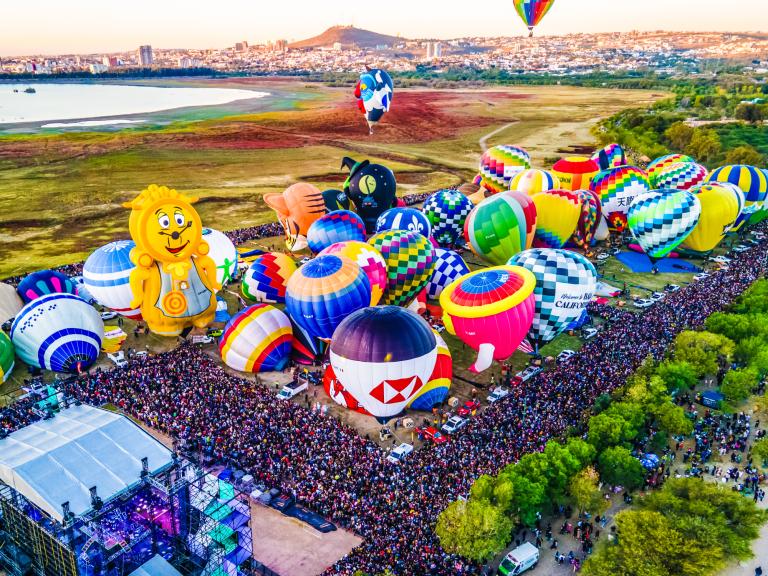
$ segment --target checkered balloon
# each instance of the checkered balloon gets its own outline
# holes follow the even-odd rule
[[[533,323],[529,335],[532,341],[539,345],[550,341],[565,330],[570,324],[579,318],[594,295],[597,283],[597,273],[592,263],[582,255],[567,250],[542,248],[523,251],[510,259],[509,264],[524,267],[533,273],[536,278],[536,285],[534,290],[535,302],[535,311]]]
[[[435,266],[431,277],[426,287],[427,295],[430,299],[437,300],[445,287],[454,281],[470,272],[469,268],[460,255],[453,251],[440,248],[435,249]]]
[[[651,183],[655,189],[670,189],[687,190],[703,182],[706,178],[708,174],[708,170],[700,164],[689,162],[679,162],[667,166],[653,176]]]
[[[368,243],[380,251],[387,265],[387,287],[381,304],[401,305],[409,303],[426,285],[430,278],[434,269],[435,259],[435,250],[430,241],[421,234],[415,231],[391,230],[376,235],[369,239]]]
[[[458,239],[462,237],[465,223],[467,217],[474,207],[473,203],[461,192],[451,189],[443,189],[436,192],[426,199],[423,206],[423,213],[431,223],[433,236],[440,246],[446,247],[454,245]]]
[[[632,202],[628,214],[628,225],[630,230],[648,256],[655,260],[666,256],[681,244],[698,224],[701,214],[701,204],[699,198],[688,191],[665,189],[651,191],[640,195]]]

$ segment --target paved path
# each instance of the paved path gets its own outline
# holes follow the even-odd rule
[[[488,149],[487,142],[490,138],[503,131],[518,123],[519,122],[515,121],[506,124],[481,137],[478,141],[478,143],[483,153]]]

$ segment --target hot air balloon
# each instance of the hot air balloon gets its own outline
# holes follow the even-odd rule
[[[382,213],[396,205],[396,181],[393,172],[388,168],[379,164],[373,164],[367,159],[359,162],[349,157],[344,157],[341,165],[349,170],[349,174],[343,186],[343,190],[355,205],[357,211],[364,221],[367,233],[374,233],[377,220]]]
[[[104,334],[104,326],[99,314],[94,308],[75,295],[62,293],[54,293],[41,296],[26,305],[13,321],[10,335],[18,355],[27,365],[59,372],[78,372],[89,368],[98,357]]]
[[[288,281],[286,293],[286,309],[291,318],[306,330],[311,337],[319,339],[328,339],[343,319],[356,310],[369,306],[371,299],[371,290],[368,278],[356,263],[343,256],[326,254],[315,258],[297,270]]]
[[[14,318],[23,307],[24,303],[18,293],[15,287],[6,283],[0,283],[0,324],[4,323],[8,320]]]
[[[214,262],[216,266],[216,277],[219,284],[223,287],[233,280],[238,268],[238,253],[234,244],[227,235],[220,231],[209,228],[203,228],[202,232],[203,240],[208,243],[209,249],[208,255]]]
[[[478,352],[478,357],[469,370],[475,372],[481,372],[489,368],[493,360],[503,361],[510,357],[517,349],[531,326],[535,305],[533,292],[536,282],[534,275],[525,268],[504,265],[473,272],[460,278],[445,288],[440,297],[440,303],[443,309],[443,322],[449,333],[457,336],[465,343]]]
[[[440,246],[447,247],[453,246],[463,235],[464,225],[467,217],[475,205],[463,194],[456,190],[442,189],[429,196],[423,204],[423,213],[431,223],[432,235]]]
[[[623,148],[618,144],[613,143],[606,146],[602,149],[598,150],[592,155],[591,159],[597,162],[600,170],[605,170],[618,167],[623,166],[628,164]]]
[[[428,238],[432,237],[431,223],[427,216],[419,210],[412,208],[391,208],[380,215],[376,223],[376,233],[383,232],[389,230],[411,230],[419,233]]]
[[[581,204],[580,214],[576,229],[571,239],[575,245],[583,250],[588,254],[602,220],[602,210],[599,198],[596,193],[588,190],[579,190],[574,193],[578,194]]]
[[[594,237],[595,241],[600,242],[607,240],[610,234],[608,224],[604,214],[600,217],[598,225],[597,230]]]
[[[369,133],[373,134],[373,127],[390,108],[393,95],[393,82],[389,74],[382,69],[374,68],[362,73],[355,87],[354,94],[357,99],[359,109],[365,115],[369,129]]]
[[[533,241],[537,224],[536,206],[531,198],[519,192],[507,192],[490,197],[480,203],[469,215],[465,224],[465,237],[473,252],[488,262],[495,265],[504,263],[514,254],[529,247]]]
[[[535,194],[532,198],[536,206],[537,218],[537,223],[533,245],[540,248],[561,248],[573,234],[576,229],[581,213],[581,198],[579,194],[565,190],[552,190]]]
[[[249,300],[267,303],[284,303],[287,283],[291,276],[297,271],[295,260],[286,254],[280,253],[266,253],[256,257],[244,275],[241,285],[242,294]]]
[[[653,262],[666,256],[681,244],[698,224],[701,213],[701,204],[697,196],[687,191],[665,189],[646,192],[636,197],[630,207],[628,215],[628,225],[631,232],[645,252]]]
[[[315,255],[335,243],[347,241],[365,241],[365,225],[360,216],[353,212],[346,210],[339,210],[327,214],[318,219],[310,226],[307,236],[308,247]]]
[[[470,272],[469,268],[460,255],[453,251],[440,248],[435,249],[435,263],[434,270],[426,287],[427,297],[434,300],[438,299],[444,288],[460,277],[465,275]]]
[[[267,304],[255,304],[242,310],[226,324],[219,342],[219,348],[222,359],[227,366],[242,372],[261,372],[283,370],[290,359],[292,338],[292,330],[289,318],[281,311]]]
[[[350,200],[343,191],[334,189],[328,189],[322,192],[322,195],[324,202],[326,212],[331,212],[339,210],[349,210],[351,205]]]
[[[26,304],[33,300],[47,294],[58,293],[67,293],[77,295],[77,290],[76,285],[65,275],[57,271],[51,270],[42,270],[27,275],[18,285],[17,289],[20,296]]]
[[[408,304],[426,285],[434,269],[434,246],[422,235],[414,231],[391,230],[376,235],[369,239],[369,244],[376,248],[382,255],[387,265],[387,287],[382,302],[386,304],[403,305]]]
[[[650,190],[650,184],[644,171],[639,168],[627,166],[603,170],[593,177],[590,189],[599,195],[604,216],[610,229],[620,232],[626,230],[626,217],[629,206],[635,197]]]
[[[350,410],[366,416],[372,416],[350,392],[346,390],[335,374],[333,366],[329,364],[325,370],[323,378],[323,386],[326,393],[337,404]]]
[[[699,199],[701,206],[701,215],[698,223],[686,239],[684,244],[691,249],[700,252],[707,252],[715,248],[736,223],[741,212],[744,202],[742,193],[737,187],[729,188],[716,182],[693,187],[689,191]]]
[[[362,309],[348,316],[335,331],[330,345],[329,356],[335,375],[342,385],[369,413],[378,418],[387,418],[400,414],[426,384],[433,372],[438,355],[436,338],[430,326],[417,314],[397,306],[383,306]]]
[[[0,383],[6,382],[14,369],[15,361],[15,353],[13,345],[10,339],[5,332],[0,331]]]
[[[527,169],[519,172],[510,180],[510,190],[524,193],[531,196],[539,192],[553,189],[560,188],[560,182],[557,176],[550,172],[545,170],[535,169]]]
[[[509,190],[512,178],[519,172],[531,167],[531,161],[529,153],[520,147],[509,145],[499,145],[486,150],[481,157],[480,166],[480,181],[475,182],[495,194],[500,192]]]
[[[415,410],[430,411],[436,406],[441,404],[445,401],[449,394],[452,381],[453,372],[452,367],[452,357],[450,351],[445,342],[438,332],[433,330],[437,343],[437,351],[438,353],[434,368],[430,376],[428,381],[409,403],[407,407]]]
[[[702,165],[692,162],[680,162],[668,165],[656,172],[651,180],[651,183],[654,189],[672,189],[687,190],[705,181],[709,171]]]
[[[595,160],[584,157],[567,157],[560,160],[553,165],[552,171],[561,184],[552,188],[558,187],[562,189],[573,191],[589,188],[592,179],[600,170],[600,166]]]
[[[529,335],[536,347],[550,341],[565,330],[569,325],[580,317],[593,297],[597,286],[597,273],[592,263],[582,255],[571,251],[555,249],[533,249],[522,252],[510,259],[510,265],[520,266],[530,271],[537,278],[534,292],[535,302],[535,312]]]
[[[380,252],[372,246],[364,242],[348,241],[334,244],[322,251],[319,255],[332,254],[343,255],[359,265],[368,278],[371,286],[371,306],[377,305],[381,299],[387,287],[387,264]]]
[[[744,194],[747,208],[755,205],[755,215],[750,218],[750,223],[754,223],[762,218],[765,211],[765,202],[768,195],[768,175],[756,167],[745,165],[728,165],[716,169],[707,177],[707,182],[718,182],[729,183],[738,186]]]
[[[135,267],[130,258],[131,250],[136,246],[132,240],[120,240],[105,245],[94,251],[86,260],[83,267],[83,280],[86,288],[99,304],[125,317],[136,320],[141,320],[141,314],[139,309],[130,307],[133,296],[129,281],[131,273]]]
[[[727,232],[738,232],[750,219],[755,213],[757,205],[747,207],[744,193],[737,185],[725,182],[707,182],[706,185],[711,186],[716,186],[724,189],[730,193],[737,201],[739,208],[739,213],[734,224],[730,228]]]
[[[84,280],[82,276],[71,276],[70,279],[76,287],[77,293],[78,296],[89,304],[97,304],[96,300],[85,285]]]
[[[534,29],[542,20],[554,3],[554,0],[513,0],[515,9],[522,20],[529,30],[529,36],[532,37]]]
[[[651,161],[646,168],[646,173],[650,182],[652,183],[657,174],[670,165],[677,163],[695,163],[695,159],[690,156],[682,154],[669,154],[657,158]]]
[[[324,196],[317,187],[308,183],[297,183],[292,185],[281,194],[264,194],[264,202],[276,212],[279,222],[284,227],[287,248],[292,251],[299,251],[307,246],[306,238],[310,225],[326,213]]]

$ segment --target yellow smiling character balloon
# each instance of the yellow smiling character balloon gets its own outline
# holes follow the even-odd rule
[[[216,278],[216,263],[208,256],[209,246],[202,238],[202,225],[199,215],[192,205],[197,199],[186,196],[164,186],[151,185],[131,201],[123,205],[131,209],[129,229],[136,246],[130,254],[136,267],[129,278],[133,297],[131,308],[141,308],[141,313],[151,332],[166,336],[178,336],[187,326],[205,327],[213,321],[216,308],[215,290],[220,288]]]

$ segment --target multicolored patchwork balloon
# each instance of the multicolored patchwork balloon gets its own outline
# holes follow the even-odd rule
[[[647,192],[636,197],[630,207],[628,215],[628,227],[645,252],[653,261],[665,257],[683,242],[699,222],[701,211],[701,204],[697,196],[687,191],[666,189]]]
[[[324,249],[335,243],[347,241],[365,241],[365,225],[361,217],[354,212],[347,210],[338,210],[324,215],[311,225],[307,234],[308,247],[314,254],[318,254]]]
[[[368,242],[382,254],[387,266],[387,286],[382,302],[384,304],[404,305],[410,303],[413,299],[426,285],[434,270],[435,258],[435,249],[427,238],[415,231],[391,230],[373,236]]]
[[[518,172],[531,167],[531,161],[529,153],[518,146],[504,145],[499,145],[491,148],[483,153],[480,163],[480,182],[476,182],[492,192],[497,193],[509,190],[511,180]]]
[[[697,197],[701,204],[701,216],[698,223],[685,241],[685,245],[691,249],[700,252],[707,252],[715,248],[736,223],[744,205],[743,193],[735,186],[729,186],[714,182],[693,187],[688,191]]]
[[[246,308],[233,317],[226,325],[219,342],[219,348],[222,359],[227,366],[242,372],[261,372],[281,370],[287,365],[291,354],[292,330],[289,318],[281,311],[267,304],[256,304]]]
[[[539,192],[560,188],[560,182],[557,176],[551,172],[545,170],[535,169],[526,169],[516,174],[512,179],[510,183],[510,190],[527,194],[531,196]]]
[[[413,208],[401,208],[392,208],[381,214],[377,220],[375,233],[379,233],[389,230],[413,230],[423,235],[428,238],[432,236],[432,228],[430,220],[425,214],[418,210]]]
[[[475,254],[491,264],[496,265],[504,263],[513,255],[520,251],[530,247],[537,229],[537,214],[536,207],[531,197],[518,192],[505,192],[486,199],[473,209],[465,223],[465,239]]]
[[[678,163],[695,163],[696,161],[693,157],[682,154],[669,154],[657,158],[651,161],[646,168],[646,173],[650,182],[652,183],[657,174],[670,165]]]
[[[592,155],[591,159],[597,162],[600,170],[607,170],[612,168],[628,165],[625,153],[622,147],[618,144],[612,143],[597,151]]]
[[[287,283],[291,276],[296,272],[297,268],[295,261],[289,256],[283,253],[266,253],[256,257],[244,275],[241,285],[241,289],[244,296],[251,301],[270,303],[284,303]]]
[[[535,299],[535,312],[529,335],[533,343],[538,346],[550,341],[565,330],[569,325],[580,317],[593,297],[597,286],[597,273],[592,263],[582,255],[567,250],[533,249],[522,252],[510,259],[510,265],[520,266],[531,272],[536,278],[535,287],[533,292]]]
[[[592,179],[600,170],[598,163],[590,158],[572,156],[561,159],[554,164],[552,170],[554,174],[558,179],[560,183],[559,188],[573,191],[583,189],[588,189]]]
[[[593,177],[590,189],[599,195],[603,211],[610,229],[621,232],[626,229],[627,222],[626,218],[629,207],[635,197],[649,191],[651,187],[646,174],[642,169],[631,166],[623,166],[602,171]]]
[[[319,255],[334,254],[347,257],[359,265],[368,278],[371,286],[371,306],[378,305],[387,287],[387,265],[381,253],[373,247],[365,242],[353,241],[336,243],[322,251]]]
[[[705,181],[709,171],[702,165],[692,162],[678,162],[666,166],[662,169],[654,174],[651,183],[654,189],[672,189],[687,190]]]
[[[536,206],[537,223],[533,245],[539,248],[561,248],[573,234],[576,229],[581,213],[581,197],[575,192],[564,190],[549,190],[534,195],[532,199]]]
[[[581,204],[580,214],[576,229],[571,239],[574,244],[586,252],[589,252],[602,218],[602,209],[599,198],[596,193],[588,190],[579,190],[575,192],[579,197]]]
[[[474,207],[470,199],[459,191],[451,189],[442,189],[429,196],[424,203],[422,211],[431,224],[433,236],[440,246],[447,247],[452,246],[462,237],[465,223],[467,217]]]
[[[426,287],[427,297],[434,300],[438,299],[444,288],[457,279],[469,273],[470,269],[460,255],[453,251],[440,248],[435,249],[435,263],[434,270]]]

